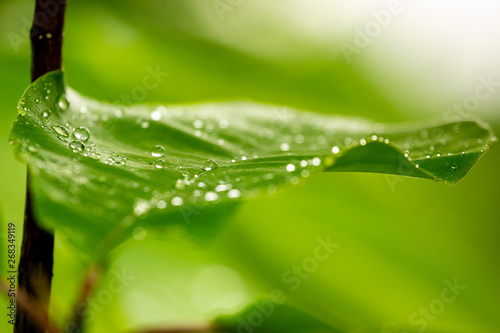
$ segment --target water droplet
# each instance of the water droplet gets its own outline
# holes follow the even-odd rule
[[[160,111],[153,111],[151,114],[151,119],[155,121],[159,121],[161,119],[161,115],[162,116]]]
[[[49,118],[51,115],[51,111],[49,110],[44,110],[42,113],[42,117],[45,118]]]
[[[321,159],[317,157],[316,157],[312,159],[312,164],[315,166],[319,166],[321,163]]]
[[[415,168],[419,169],[418,168],[420,167],[419,164],[415,164]]]
[[[72,141],[69,145],[69,146],[73,151],[74,152],[80,152],[84,150],[85,148],[85,146],[83,142],[76,140],[77,141]]]
[[[456,164],[452,164],[451,167],[452,170],[456,170],[457,169],[457,165]]]
[[[218,199],[218,194],[216,192],[210,191],[205,194],[205,200],[210,202],[215,201]]]
[[[156,161],[155,166],[156,168],[160,169],[165,167],[166,163],[163,159],[160,159]]]
[[[218,165],[216,161],[211,159],[205,162],[203,168],[205,171],[209,171],[214,170],[218,168]]]
[[[229,184],[220,184],[216,186],[215,189],[216,192],[221,192],[230,190],[232,186]]]
[[[372,135],[371,140],[373,141],[375,141],[379,138],[375,135]]]
[[[300,166],[304,168],[304,167],[308,166],[306,165],[308,164],[306,160],[303,160],[300,162]]]
[[[198,119],[199,120],[195,120],[193,123],[193,126],[197,129],[201,129],[203,127],[203,123],[202,121]]]
[[[291,146],[287,143],[282,143],[280,146],[281,151],[289,151],[290,147]]]
[[[51,126],[54,131],[60,136],[64,138],[68,138],[69,137],[69,133],[67,129],[63,126],[52,124]]]
[[[57,104],[60,110],[62,111],[66,111],[68,109],[69,105],[69,103],[66,98],[62,95],[58,97]]]
[[[286,170],[289,172],[291,172],[295,171],[296,168],[294,164],[289,164],[286,166]]]
[[[332,147],[332,153],[334,154],[338,154],[340,150],[341,149],[337,146],[333,146],[335,147]]]
[[[429,158],[432,156],[430,154],[425,154],[427,155],[424,157]]]
[[[86,142],[90,137],[90,132],[87,128],[83,127],[79,127],[74,130],[73,135],[74,138],[83,142]]]
[[[227,194],[227,196],[230,198],[237,198],[241,196],[241,194],[240,190],[236,189],[234,189],[230,190]]]
[[[367,145],[366,144],[366,140],[365,139],[361,139],[360,141],[360,145],[363,146]]]
[[[165,156],[165,148],[163,146],[159,145],[158,145],[154,147],[151,153],[152,156],[155,157],[161,157]]]
[[[171,204],[174,206],[181,206],[183,203],[183,199],[180,197],[174,197],[173,199],[172,197]]]
[[[163,200],[160,200],[157,204],[157,208],[162,209],[166,208],[167,206],[167,202]]]

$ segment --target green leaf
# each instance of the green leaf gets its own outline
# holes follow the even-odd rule
[[[62,71],[46,74],[27,89],[18,106],[19,114],[14,124],[11,138],[18,156],[29,163],[35,212],[46,227],[55,228],[87,253],[92,255],[121,239],[129,237],[141,227],[154,225],[165,226],[182,226],[191,233],[206,238],[240,201],[274,193],[284,187],[300,184],[315,173],[323,171],[348,171],[384,173],[431,179],[452,184],[458,181],[486,151],[495,139],[489,127],[485,123],[469,121],[431,126],[388,126],[364,119],[332,116],[293,110],[289,108],[248,102],[233,102],[159,106],[140,105],[131,107],[102,103],[82,96],[66,86]]]
[[[262,300],[252,304],[239,313],[231,316],[221,316],[215,319],[214,324],[216,331],[232,333],[246,332],[261,333],[272,333],[276,332],[291,333],[325,333],[346,332],[346,330],[335,328],[315,317],[295,307],[285,304],[275,303],[270,300]]]

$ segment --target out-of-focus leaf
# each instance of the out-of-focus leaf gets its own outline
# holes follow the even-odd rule
[[[234,102],[160,106],[125,106],[102,103],[82,96],[65,85],[62,72],[52,72],[41,78],[28,88],[18,106],[19,114],[14,125],[11,138],[18,155],[29,164],[36,213],[46,227],[56,228],[88,253],[94,253],[105,237],[112,243],[147,225],[183,225],[190,231],[204,237],[215,230],[215,222],[221,220],[219,214],[227,214],[239,201],[274,193],[282,187],[299,184],[315,173],[323,171],[349,171],[387,173],[453,183],[460,179],[489,147],[494,137],[488,125],[471,121],[433,126],[386,126],[363,119],[331,116],[248,102]]]
[[[276,332],[289,333],[330,333],[341,332],[344,330],[339,330],[307,313],[297,308],[288,305],[275,303],[270,300],[263,300],[252,304],[236,315],[228,316],[219,316],[214,322],[214,326],[216,331],[232,333],[251,333],[272,333]]]

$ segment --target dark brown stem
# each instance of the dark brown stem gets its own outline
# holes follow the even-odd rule
[[[62,50],[63,34],[64,18],[66,6],[66,0],[36,0],[34,19],[30,34],[32,53],[32,67],[31,71],[32,81],[34,81],[43,75],[51,71],[62,69]]]
[[[38,326],[43,327],[46,332],[51,333],[58,333],[60,332],[56,325],[52,323],[48,320],[48,316],[45,309],[40,307],[38,303],[34,302],[30,297],[29,298],[23,290],[17,290],[15,299],[17,304],[23,308],[26,312],[30,313],[30,316],[37,322]],[[9,292],[9,287],[2,282],[0,282],[0,289],[4,291],[6,296]]]
[[[48,322],[48,312],[53,271],[53,260],[54,238],[53,234],[40,228],[34,216],[32,208],[32,196],[30,192],[30,179],[28,170],[24,225],[20,261],[18,269],[18,288],[26,293],[26,297],[44,310],[42,321]],[[48,72],[61,69],[62,65],[62,50],[63,28],[66,0],[36,0],[33,23],[30,34],[32,50],[31,80],[32,82]],[[18,307],[14,333],[45,333],[45,328],[39,324],[41,318],[37,318],[23,307]]]

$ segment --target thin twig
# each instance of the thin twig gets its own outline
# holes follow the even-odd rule
[[[94,290],[101,276],[101,269],[97,266],[92,266],[87,273],[84,279],[77,302],[75,308],[73,312],[73,317],[72,322],[76,327],[75,332],[83,332],[83,316],[85,312],[84,310],[87,304],[87,300]]]
[[[38,224],[33,213],[30,185],[29,169],[28,167],[27,180],[27,188],[23,234],[19,266],[18,285],[19,290],[25,290],[25,300],[29,303],[35,302],[48,309],[50,300],[51,284],[53,272],[53,258],[54,238],[53,234],[42,229]],[[66,0],[51,1],[36,0],[33,23],[30,33],[32,50],[31,81],[33,82],[41,76],[51,71],[57,70],[62,67],[62,49],[63,29]],[[17,315],[14,333],[44,333],[45,331],[39,324],[38,316],[42,315],[48,323],[48,314],[44,312],[36,315],[23,306],[17,309]]]

